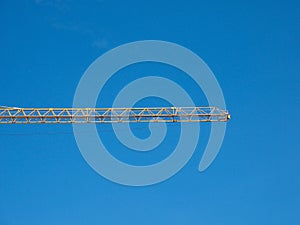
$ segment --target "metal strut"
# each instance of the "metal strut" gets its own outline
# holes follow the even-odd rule
[[[166,107],[144,108],[21,108],[0,106],[0,124],[74,124],[97,123],[109,123],[132,122],[226,122],[230,119],[230,115],[227,110],[222,110],[217,107]]]

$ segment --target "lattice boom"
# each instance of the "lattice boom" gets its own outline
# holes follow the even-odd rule
[[[65,124],[76,123],[80,124],[85,123],[98,123],[133,122],[227,122],[230,118],[228,111],[219,109],[218,107],[168,107],[146,108],[20,108],[0,107],[0,124]]]

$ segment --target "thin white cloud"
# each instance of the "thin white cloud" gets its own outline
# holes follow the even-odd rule
[[[109,44],[108,45],[108,41],[104,38],[102,38],[93,42],[92,46],[97,48],[100,49],[107,48]]]
[[[109,44],[108,40],[97,32],[96,33],[95,29],[88,28],[87,24],[69,21],[63,21],[63,15],[56,15],[56,16],[50,19],[49,19],[51,24],[53,28],[60,30],[64,30],[77,33],[85,36],[89,39],[91,40],[91,46],[99,49],[108,48]],[[60,12],[64,14],[67,13],[71,13],[71,8],[68,0],[35,0],[35,3],[42,6],[45,6],[57,9]],[[100,1],[98,2],[102,2],[104,1]]]
[[[35,3],[39,5],[43,5],[47,6],[52,7],[62,12],[66,12],[70,10],[70,8],[68,2],[65,0],[35,0]]]

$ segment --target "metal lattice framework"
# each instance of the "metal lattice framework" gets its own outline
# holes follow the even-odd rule
[[[227,122],[230,118],[228,111],[219,109],[218,107],[168,107],[146,108],[22,108],[0,107],[0,124],[69,124],[74,123],[78,124],[91,123],[139,122]]]

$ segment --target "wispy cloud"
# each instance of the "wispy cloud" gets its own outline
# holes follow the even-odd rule
[[[102,38],[93,42],[92,46],[97,48],[100,49],[107,48],[109,45],[108,40],[107,42],[106,38]]]
[[[52,7],[62,12],[66,12],[70,10],[70,8],[68,2],[65,0],[35,0],[35,3],[39,5],[43,5],[47,6]]]
[[[96,31],[92,29],[87,27],[87,25],[65,22],[57,21],[53,21],[51,24],[54,28],[60,30],[64,30],[72,32],[75,32],[84,36],[91,40],[91,46],[98,49],[105,49],[109,47],[109,43],[107,39],[103,34],[101,35],[99,35]]]
[[[96,30],[89,27],[87,24],[75,22],[68,19],[68,21],[64,21],[63,18],[64,19],[64,14],[68,13],[72,13],[71,6],[70,2],[66,0],[35,0],[35,3],[38,5],[50,7],[55,9],[60,12],[60,14],[62,13],[63,15],[57,15],[49,19],[49,21],[52,27],[58,30],[64,30],[77,33],[85,36],[89,39],[91,40],[91,47],[102,49],[108,48],[109,44],[108,40],[107,39],[103,34],[99,35],[99,32],[96,32]],[[102,0],[97,1],[102,2]]]

